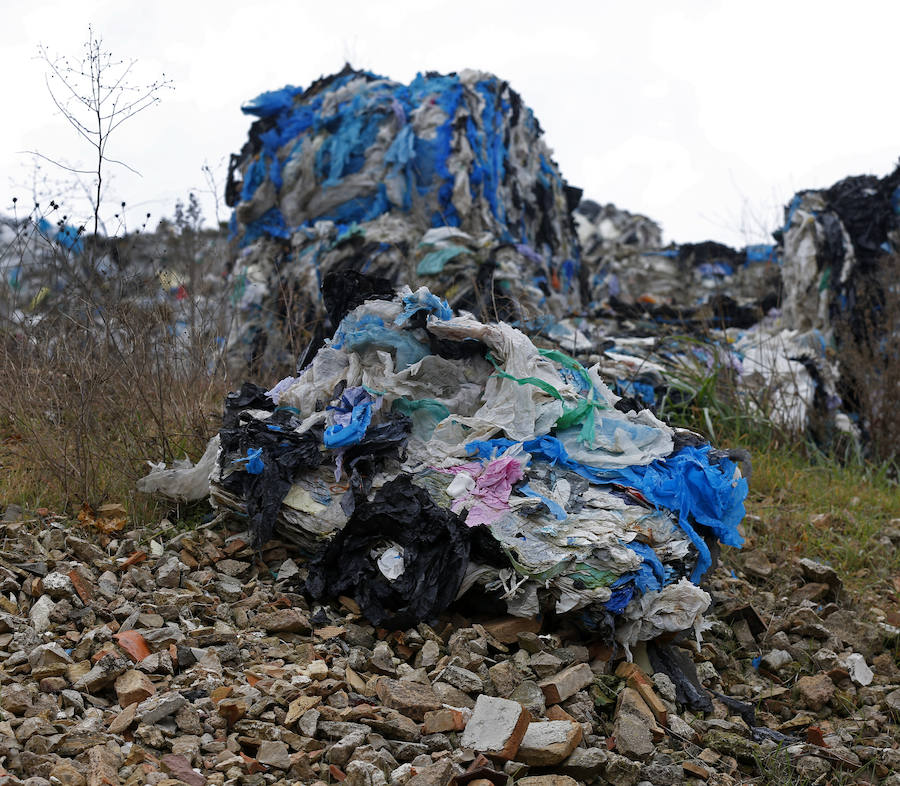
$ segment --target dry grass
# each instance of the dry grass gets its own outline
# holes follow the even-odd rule
[[[5,394],[0,398],[0,500],[30,509],[41,507],[74,515],[84,503],[94,508],[109,502],[125,504],[133,520],[148,521],[159,514],[157,501],[135,494],[134,483],[148,470],[147,461],[167,461],[182,457],[199,458],[209,437],[216,432],[227,383],[218,340],[225,332],[222,303],[204,299],[188,309],[187,325],[177,326],[171,299],[160,295],[160,270],[175,271],[196,292],[211,260],[198,257],[193,228],[182,223],[177,243],[170,244],[163,259],[148,259],[143,276],[104,281],[91,274],[111,252],[111,244],[89,246],[78,260],[58,249],[38,260],[51,292],[22,316],[7,308],[0,325],[0,383]],[[134,247],[120,241],[113,250],[120,265],[119,255],[134,252]]]

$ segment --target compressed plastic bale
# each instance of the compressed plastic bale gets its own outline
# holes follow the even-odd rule
[[[408,86],[351,68],[322,79],[303,91],[292,87],[266,94],[242,108],[256,118],[245,146],[230,162],[227,200],[235,209],[231,227],[242,248],[231,274],[239,309],[229,340],[229,355],[251,365],[287,363],[286,337],[305,331],[315,334],[327,312],[330,333],[338,325],[335,316],[318,298],[319,284],[334,271],[364,272],[398,284],[426,283],[456,306],[506,319],[529,320],[549,311],[558,317],[579,308],[581,301],[579,249],[571,213],[581,193],[567,185],[557,170],[536,119],[508,84],[489,74],[474,71],[419,75]]]

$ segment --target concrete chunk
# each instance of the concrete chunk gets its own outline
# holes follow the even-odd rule
[[[572,753],[582,738],[583,730],[579,723],[567,720],[534,722],[528,726],[515,759],[531,766],[547,766],[559,764]]]
[[[516,701],[480,695],[477,699],[473,713],[467,724],[461,740],[462,747],[470,748],[495,758],[509,760],[515,758],[531,718],[530,713]]]
[[[547,704],[556,704],[569,698],[577,692],[591,684],[593,680],[593,673],[588,665],[583,662],[569,667],[558,673],[542,680],[539,684],[544,694]]]

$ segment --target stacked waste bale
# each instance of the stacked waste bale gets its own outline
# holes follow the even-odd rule
[[[691,322],[701,318],[727,324],[756,322],[774,302],[764,305],[777,293],[780,274],[777,249],[771,245],[751,245],[739,250],[712,241],[663,246],[661,227],[648,217],[619,209],[613,204],[600,205],[590,200],[583,200],[575,212],[590,309],[595,313],[610,313],[629,318],[643,316],[665,323],[674,321]]]
[[[319,289],[327,273],[350,270],[383,277],[394,283],[425,284],[453,305],[486,316],[524,323],[540,315],[562,316],[581,307],[578,246],[571,213],[581,195],[561,178],[534,115],[507,83],[489,74],[469,70],[447,75],[428,73],[405,85],[349,67],[304,89],[290,87],[264,94],[242,108],[257,119],[240,154],[232,157],[226,201],[235,208],[232,227],[243,249],[232,274],[239,313],[230,343],[231,357],[256,366],[283,363],[317,328],[328,335],[337,325],[325,325]]]
[[[698,585],[719,542],[737,547],[747,485],[735,463],[696,435],[671,428],[647,411],[628,408],[600,379],[598,371],[557,350],[541,349],[510,324],[481,322],[469,313],[459,314],[425,288],[375,294],[361,286],[364,301],[327,302],[338,327],[299,376],[284,379],[268,391],[248,383],[228,399],[212,493],[215,505],[245,518],[257,545],[275,533],[301,544],[313,558],[307,587],[316,597],[353,596],[372,623],[401,627],[433,617],[472,587],[504,602],[509,613],[527,616],[543,612],[576,614],[580,623],[628,646],[670,632],[699,627],[711,598]],[[325,292],[348,291],[326,279]]]
[[[900,264],[900,166],[883,178],[867,175],[847,177],[826,189],[799,191],[785,208],[785,224],[776,233],[783,255],[783,291],[782,314],[779,324],[785,334],[818,349],[806,354],[807,366],[812,366],[823,428],[859,438],[863,450],[888,459],[895,455],[896,421],[893,410],[898,376],[896,353],[900,308],[896,285]]]

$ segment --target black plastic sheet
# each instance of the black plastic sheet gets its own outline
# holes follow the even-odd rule
[[[468,529],[459,516],[437,505],[425,490],[414,485],[408,477],[400,475],[380,488],[371,501],[359,500],[347,524],[312,563],[306,588],[317,600],[347,594],[355,599],[364,614],[373,624],[404,630],[422,620],[433,620],[455,599],[469,563],[470,537]],[[390,580],[379,569],[373,551],[386,541],[402,547],[405,570],[397,578]]]

